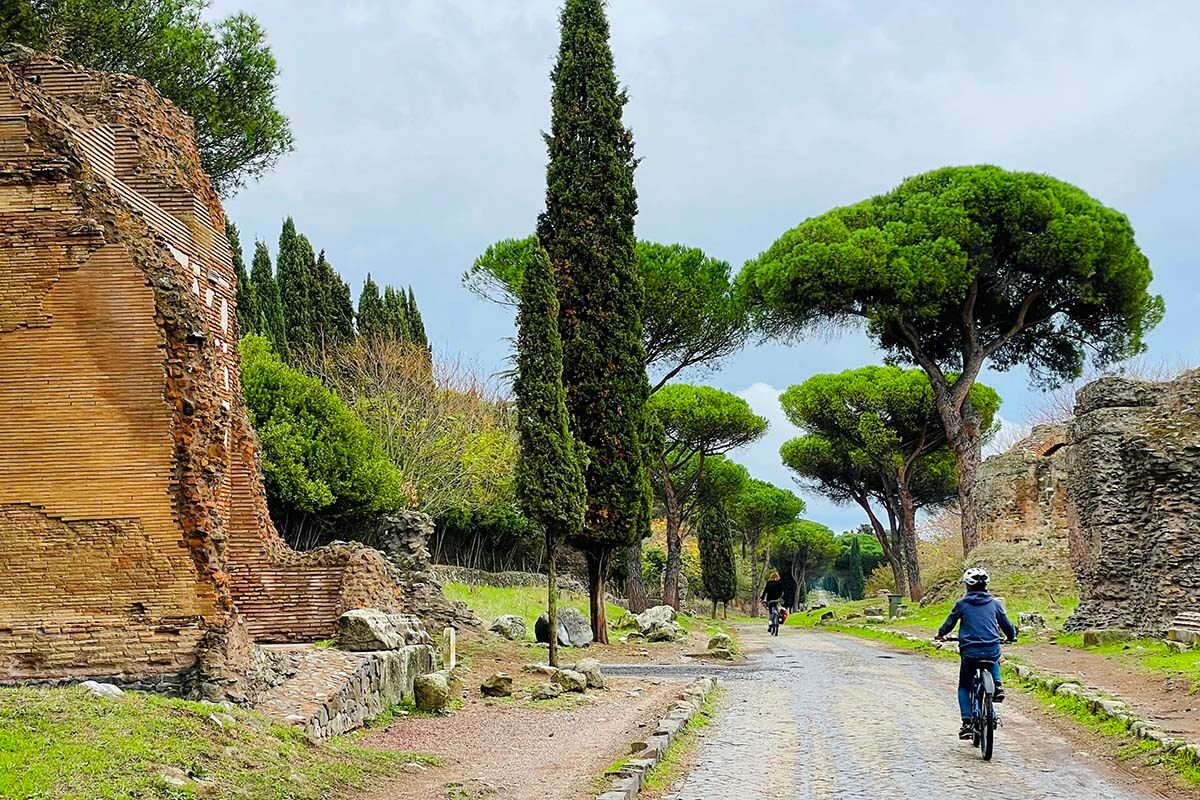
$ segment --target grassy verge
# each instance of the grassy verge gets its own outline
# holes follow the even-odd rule
[[[716,705],[723,694],[724,689],[716,688],[709,696],[701,707],[667,749],[658,764],[645,775],[643,782],[643,791],[650,798],[658,797],[669,789],[682,777],[697,746],[697,734],[712,724],[716,711]]]
[[[1081,633],[1061,633],[1054,636],[1054,644],[1115,657],[1140,669],[1176,677],[1188,682],[1192,693],[1200,692],[1200,650],[1193,649],[1185,652],[1179,652],[1167,646],[1164,642],[1154,639],[1139,639],[1085,647]]]
[[[444,594],[452,601],[462,601],[487,624],[497,617],[503,615],[515,615],[524,618],[531,639],[536,620],[546,609],[546,587],[497,587],[456,583],[447,583],[442,586]],[[576,608],[587,616],[589,612],[589,598],[585,595],[572,592],[560,592],[558,598],[560,605]],[[606,604],[606,613],[610,619],[616,619],[624,609],[612,604]]]
[[[406,753],[368,749],[356,743],[356,737],[343,737],[324,744],[312,744],[296,729],[240,709],[227,712],[213,706],[133,692],[114,699],[93,698],[83,689],[0,688],[0,797],[24,800],[83,800],[128,798],[174,800],[205,796],[270,800],[319,800],[337,790],[360,786],[370,777],[388,775],[406,762],[429,760]],[[181,770],[190,782],[176,787],[162,774]]]

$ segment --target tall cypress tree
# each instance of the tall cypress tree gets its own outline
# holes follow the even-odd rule
[[[736,568],[733,549],[733,530],[724,504],[718,503],[704,508],[700,520],[698,534],[698,543],[704,592],[713,603],[712,616],[716,616],[718,602],[726,604],[735,597],[737,585]]]
[[[239,337],[261,332],[258,323],[260,315],[255,289],[247,272],[238,229],[232,221],[226,218],[226,235],[230,246],[236,281],[236,315]]]
[[[368,273],[359,297],[357,313],[357,327],[359,335],[368,338],[385,337],[389,335],[384,303],[381,297],[378,285],[373,280],[370,274]]]
[[[383,292],[383,306],[386,324],[386,335],[397,341],[411,341],[410,325],[404,293],[388,285]]]
[[[587,557],[593,633],[599,643],[608,641],[604,605],[605,584],[612,550],[631,544],[640,533],[641,506],[645,498],[646,469],[640,436],[648,387],[645,372],[639,312],[642,291],[635,262],[634,218],[636,211],[634,140],[621,118],[627,97],[617,84],[602,0],[567,0],[560,16],[561,40],[553,77],[551,132],[544,137],[548,150],[546,206],[538,221],[538,238],[550,257],[558,279],[566,397],[575,439],[586,458],[585,478],[588,500],[584,530],[572,541]]]
[[[582,528],[585,503],[585,488],[570,429],[562,381],[563,359],[562,345],[558,329],[558,306],[550,261],[544,251],[538,248],[524,279],[518,320],[517,371],[514,387],[517,408],[520,449],[516,475],[517,493],[523,512],[542,527],[545,536],[548,571],[549,663],[557,667],[556,555],[561,542],[578,535]]]
[[[861,552],[860,541],[857,534],[855,534],[850,547],[849,558],[848,576],[845,583],[845,590],[850,600],[861,600],[865,592],[866,583]]]
[[[279,288],[288,345],[292,351],[309,347],[314,343],[314,329],[315,297],[314,286],[315,258],[308,240],[297,232],[292,218],[288,217],[282,226],[276,265],[276,281]]]
[[[428,348],[429,343],[421,315],[417,306],[413,290],[410,284],[407,293],[407,300],[406,304],[409,335],[409,340],[418,345]]]
[[[287,339],[278,284],[273,275],[271,260],[267,244],[256,240],[251,272],[251,282],[253,286],[258,310],[258,318],[253,328],[267,337],[271,342],[276,352],[282,354],[287,352]]]
[[[350,295],[350,289],[326,258],[325,251],[321,250],[315,263],[316,293],[315,312],[313,316],[316,342],[328,345],[346,341],[353,337],[353,326],[354,310]]]

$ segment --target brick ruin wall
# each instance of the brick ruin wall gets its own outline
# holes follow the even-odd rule
[[[1064,569],[1069,562],[1070,520],[1067,485],[1067,430],[1065,425],[1041,425],[1007,451],[990,457],[984,461],[979,470],[976,498],[981,541],[1024,545]]]
[[[1103,378],[1084,387],[1077,395],[1076,415],[1070,424],[1068,459],[1071,525],[1071,555],[1080,588],[1081,604],[1066,626],[1070,628],[1115,627],[1156,634],[1164,633],[1179,613],[1200,611],[1200,372],[1191,372],[1170,383],[1139,382],[1122,378]]]
[[[127,681],[178,683],[197,672],[234,677],[249,663],[251,641],[309,640],[333,634],[340,611],[364,605],[399,611],[402,604],[394,567],[379,552],[354,544],[295,554],[278,538],[267,513],[256,441],[240,397],[234,275],[220,204],[199,166],[190,120],[140,79],[89,71],[18,48],[0,50],[0,681],[114,677]]]

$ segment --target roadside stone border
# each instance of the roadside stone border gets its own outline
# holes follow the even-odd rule
[[[1130,733],[1137,738],[1155,742],[1165,751],[1182,755],[1200,764],[1200,744],[1178,738],[1135,716],[1127,703],[1118,698],[1110,697],[1084,686],[1077,681],[1053,675],[1039,673],[1027,665],[1010,661],[1005,666],[1025,686],[1046,691],[1055,695],[1077,699],[1086,705],[1093,714],[1104,720],[1115,720],[1126,726]],[[930,640],[901,631],[870,626],[855,626],[885,633],[914,643],[931,644]]]
[[[608,787],[598,796],[596,800],[634,800],[639,793],[647,773],[660,763],[669,747],[701,708],[718,685],[715,677],[701,677],[691,683],[658,723],[652,735],[631,745],[632,756],[614,773]]]

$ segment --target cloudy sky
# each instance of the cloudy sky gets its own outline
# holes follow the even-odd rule
[[[698,246],[738,268],[807,216],[887,190],[906,177],[945,164],[986,163],[1054,174],[1129,215],[1155,272],[1155,290],[1167,299],[1168,317],[1152,336],[1149,364],[1175,366],[1200,362],[1200,287],[1193,262],[1200,245],[1195,187],[1200,186],[1200,2],[1173,2],[843,2],[832,0],[612,0],[609,9],[618,75],[631,94],[625,117],[638,142],[639,238]],[[557,44],[557,1],[547,0],[215,0],[213,16],[245,9],[262,21],[281,67],[280,104],[292,121],[298,147],[273,173],[226,204],[247,245],[256,237],[274,244],[287,214],[357,289],[368,272],[383,282],[413,285],[437,351],[492,373],[503,368],[513,325],[508,310],[485,304],[460,287],[460,275],[489,242],[530,232],[542,204],[545,152],[539,135],[549,122],[549,74]],[[778,392],[814,373],[862,366],[880,359],[861,333],[834,339],[748,349],[711,373],[691,377],[743,395],[773,423],[768,439],[737,455],[759,477],[787,486],[790,480],[777,455],[779,444],[793,434],[776,403]],[[1002,415],[1015,429],[1042,400],[1016,371],[984,376],[1004,397]],[[841,530],[858,524],[860,515],[808,496],[810,516]]]

